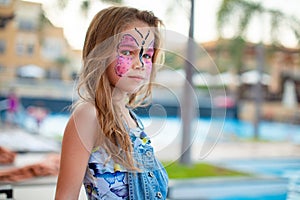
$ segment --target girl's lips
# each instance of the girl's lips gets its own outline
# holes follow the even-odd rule
[[[139,81],[146,79],[142,76],[138,76],[133,75],[129,76],[127,77],[129,78],[137,80],[141,80]]]

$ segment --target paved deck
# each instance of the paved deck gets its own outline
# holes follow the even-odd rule
[[[230,159],[241,159],[264,158],[292,157],[300,158],[300,145],[290,142],[251,142],[235,141],[230,142],[221,142],[214,144],[207,144],[206,150],[203,145],[197,144],[193,144],[191,152],[192,161],[196,162],[199,161],[214,161]],[[180,157],[180,151],[181,147],[180,144],[174,144],[165,147],[165,148],[157,153],[158,158],[162,160],[175,161]]]

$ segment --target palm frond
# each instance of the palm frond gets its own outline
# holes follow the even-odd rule
[[[68,0],[57,0],[57,4],[60,9],[65,9],[69,2]]]
[[[103,2],[111,4],[122,4],[123,2],[123,0],[100,0]]]

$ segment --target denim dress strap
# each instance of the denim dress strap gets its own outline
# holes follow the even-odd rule
[[[133,130],[131,130],[130,134],[133,144],[133,155],[136,165],[141,171],[135,172],[128,172],[128,179],[129,199],[134,200],[145,200],[166,199],[167,194],[168,182],[168,177],[166,171],[162,165],[156,157],[155,157],[153,148],[150,141],[144,131],[144,127],[141,121],[138,117],[134,112],[130,110],[131,115],[135,120],[140,131],[140,135],[132,134]]]
[[[144,130],[144,126],[140,118],[130,109],[129,110],[130,116],[134,119],[139,129],[143,131]]]

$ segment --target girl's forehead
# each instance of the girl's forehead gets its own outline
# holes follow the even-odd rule
[[[140,47],[141,46],[149,46],[154,40],[154,34],[150,27],[144,26],[143,27],[137,26],[138,27],[131,26],[130,29],[128,29],[121,33],[121,38],[120,42],[123,43],[131,43],[136,45]]]

